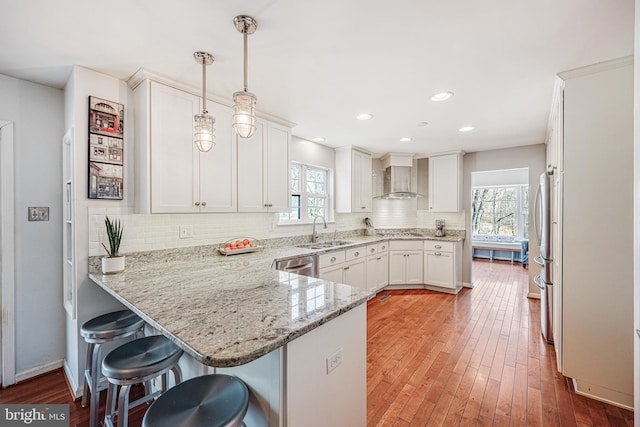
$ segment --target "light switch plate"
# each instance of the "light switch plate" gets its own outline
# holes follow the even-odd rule
[[[28,207],[28,221],[49,221],[49,207]]]

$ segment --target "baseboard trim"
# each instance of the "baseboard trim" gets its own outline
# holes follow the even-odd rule
[[[64,365],[64,359],[59,359],[61,360],[54,361],[16,374],[15,379],[17,384],[18,383],[26,380],[60,368]]]
[[[63,366],[66,378],[73,398],[76,399],[82,395],[79,384],[76,383],[74,375],[73,375],[71,370],[66,359]]]
[[[532,293],[530,292],[527,294],[527,298],[536,299],[540,299],[540,294],[538,293]]]
[[[468,288],[474,288],[474,284],[472,283],[467,282],[463,282],[463,285],[461,286]]]
[[[577,394],[596,400],[618,407],[632,411],[634,411],[633,402],[633,395],[630,395],[582,381],[580,381],[580,386],[577,379],[572,378],[574,389]]]

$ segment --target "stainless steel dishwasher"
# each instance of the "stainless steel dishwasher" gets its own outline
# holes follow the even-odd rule
[[[279,261],[276,262],[276,270],[283,271],[311,277],[317,277],[318,273],[317,268],[317,255],[306,255],[308,256],[303,256],[292,259]]]

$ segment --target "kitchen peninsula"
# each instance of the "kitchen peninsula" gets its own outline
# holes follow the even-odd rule
[[[113,297],[145,319],[150,327],[172,339],[188,354],[180,361],[186,378],[211,372],[227,372],[244,379],[252,391],[252,402],[246,421],[249,426],[306,425],[366,425],[366,301],[373,293],[369,290],[318,278],[312,278],[273,269],[274,261],[315,253],[332,252],[285,245],[242,255],[222,256],[211,246],[136,253],[127,256],[126,272],[113,275],[101,275],[97,256],[91,260],[90,278]],[[357,247],[389,239],[372,236],[356,236],[350,246]],[[461,237],[449,237],[441,240],[459,240]]]

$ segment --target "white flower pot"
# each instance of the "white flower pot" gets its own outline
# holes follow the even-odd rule
[[[102,257],[102,270],[103,274],[115,274],[124,271],[125,267],[125,256],[120,256],[116,257]]]

